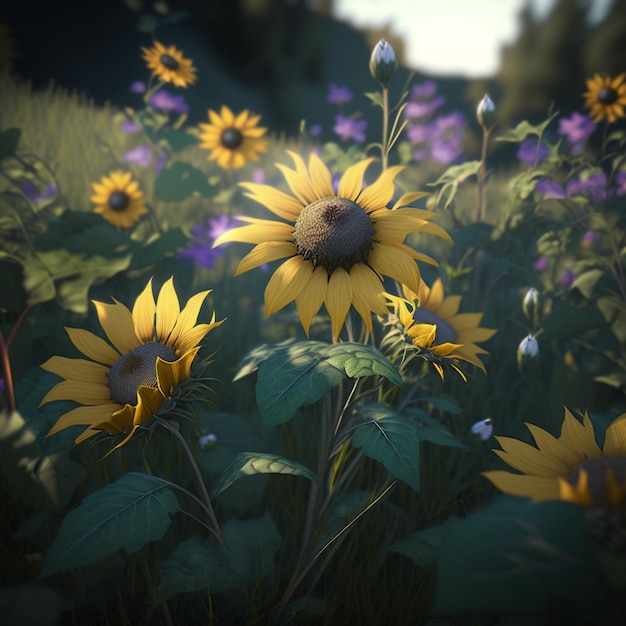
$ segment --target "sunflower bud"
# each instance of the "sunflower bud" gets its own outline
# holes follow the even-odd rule
[[[529,335],[520,342],[517,353],[517,360],[519,369],[523,371],[525,367],[533,364],[539,353],[539,347],[536,338],[529,334]]]
[[[495,105],[488,95],[485,95],[477,107],[477,120],[486,132],[492,127],[495,119]]]
[[[522,306],[524,313],[534,327],[537,325],[539,321],[541,298],[537,290],[533,287],[531,287],[526,294],[523,300]]]
[[[397,67],[397,61],[395,53],[391,45],[387,43],[383,38],[376,45],[372,52],[369,66],[371,74],[379,83],[383,88],[387,88]]]

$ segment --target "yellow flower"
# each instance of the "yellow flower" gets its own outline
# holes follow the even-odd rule
[[[131,313],[126,306],[116,300],[111,304],[94,301],[99,321],[110,343],[84,329],[65,328],[74,346],[88,359],[75,359],[54,355],[40,367],[65,379],[51,389],[42,400],[41,405],[56,400],[74,400],[82,405],[61,416],[49,432],[47,437],[76,424],[89,426],[76,438],[75,443],[79,443],[101,431],[114,435],[124,433],[130,429],[127,435],[113,450],[125,444],[144,423],[161,408],[163,402],[180,382],[189,377],[194,359],[199,349],[198,344],[210,330],[222,324],[224,320],[216,321],[214,312],[210,324],[196,324],[199,311],[209,291],[204,291],[192,296],[181,312],[172,277],[162,286],[155,304],[151,279],[136,301]]]
[[[215,111],[208,109],[210,124],[199,123],[201,131],[199,135],[202,142],[199,147],[212,151],[208,159],[217,161],[218,166],[224,169],[237,169],[242,168],[247,160],[258,161],[257,152],[267,152],[267,143],[260,138],[266,133],[267,128],[257,127],[260,116],[250,116],[248,110],[245,110],[235,117],[231,110],[226,106],[222,106],[219,116]]]
[[[113,225],[120,228],[130,228],[139,221],[141,215],[146,214],[148,210],[145,205],[144,194],[139,188],[138,182],[133,180],[130,172],[115,171],[110,173],[108,177],[103,175],[100,183],[93,183],[93,189],[95,193],[90,199],[96,205],[93,211],[102,215],[103,218]]]
[[[196,69],[193,65],[192,60],[184,58],[182,52],[178,51],[174,45],[166,48],[156,40],[153,48],[142,48],[143,56],[149,67],[160,80],[171,83],[176,86],[185,88],[189,85],[194,83],[196,79]]]
[[[274,272],[265,289],[266,317],[295,300],[300,320],[307,336],[312,319],[324,303],[331,320],[333,340],[337,339],[352,305],[364,321],[368,330],[372,329],[371,312],[384,316],[387,310],[382,281],[383,274],[418,290],[420,275],[415,259],[435,262],[404,243],[408,234],[415,232],[429,233],[451,241],[447,233],[440,227],[429,222],[435,213],[405,206],[427,194],[421,192],[404,194],[390,210],[387,206],[394,194],[394,179],[403,168],[399,166],[389,168],[369,187],[363,186],[363,175],[373,159],[369,158],[349,167],[340,180],[337,195],[334,190],[330,171],[316,155],[311,155],[308,167],[297,153],[289,152],[295,164],[295,170],[282,165],[277,165],[285,177],[293,196],[263,184],[239,183],[250,192],[245,194],[273,212],[281,221],[243,218],[249,225],[233,229],[217,238],[215,245],[235,240],[256,245],[238,264],[237,275],[269,262],[287,258]]]
[[[420,348],[429,349],[434,355],[453,360],[450,364],[465,378],[453,362],[460,359],[475,365],[485,372],[484,365],[477,355],[489,353],[475,344],[489,339],[496,333],[495,329],[480,328],[483,315],[479,313],[458,313],[462,296],[445,296],[442,280],[438,278],[430,289],[422,280],[417,293],[403,285],[404,299],[388,295],[407,336],[412,340],[412,344]],[[442,368],[437,362],[433,362],[438,372],[442,375]],[[407,306],[412,302],[416,306]]]
[[[566,408],[560,437],[556,438],[546,431],[532,424],[526,423],[538,447],[507,437],[495,437],[503,449],[493,451],[513,468],[523,473],[515,474],[501,470],[490,471],[482,473],[503,492],[513,495],[531,498],[533,502],[560,500],[574,502],[586,508],[614,506],[625,501],[626,487],[626,413],[618,417],[606,430],[604,446],[601,450],[595,439],[593,426],[587,414],[584,414],[582,423]]]
[[[583,94],[586,100],[585,105],[590,110],[593,120],[597,123],[606,117],[611,124],[619,118],[624,117],[624,106],[626,106],[626,74],[622,74],[613,79],[607,76],[604,78],[597,74],[593,78],[586,81],[588,91]]]

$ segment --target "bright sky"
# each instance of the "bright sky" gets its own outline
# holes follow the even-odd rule
[[[518,32],[518,15],[528,0],[334,0],[334,13],[337,18],[350,22],[357,26],[382,26],[389,24],[394,32],[404,39],[407,64],[414,69],[437,75],[460,75],[476,77],[485,77],[495,74],[499,66],[501,46],[516,40]],[[591,0],[591,19],[596,22],[604,16],[610,4],[610,0]],[[530,0],[536,15],[545,16],[554,4],[556,0]]]

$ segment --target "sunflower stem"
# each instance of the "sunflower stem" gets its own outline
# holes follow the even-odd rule
[[[382,91],[383,101],[383,120],[382,155],[382,168],[383,172],[387,169],[388,165],[389,139],[388,135],[389,101],[389,92],[387,87],[383,87]]]

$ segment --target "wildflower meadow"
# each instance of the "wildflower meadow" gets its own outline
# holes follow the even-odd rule
[[[394,47],[382,38],[361,61],[371,74],[371,90],[358,94],[350,81],[328,84],[317,105],[333,119],[332,129],[304,119],[296,136],[276,133],[260,113],[214,96],[197,124],[189,122],[189,95],[204,78],[182,41],[164,39],[157,30],[137,43],[146,72],[128,87],[134,107],[97,106],[57,88],[39,93],[9,73],[0,73],[0,477],[3,535],[0,604],[7,625],[146,625],[335,624],[457,626],[605,625],[626,622],[626,73],[589,75],[579,86],[576,112],[561,115],[557,101],[540,120],[497,121],[498,97],[487,93],[476,99],[471,115],[454,107],[434,79],[400,78]],[[472,153],[463,142],[468,127],[480,138]],[[366,107],[374,111],[383,132],[374,134]],[[58,136],[58,161],[43,156]],[[58,110],[65,125],[50,130]],[[512,158],[493,158],[503,148]]]

